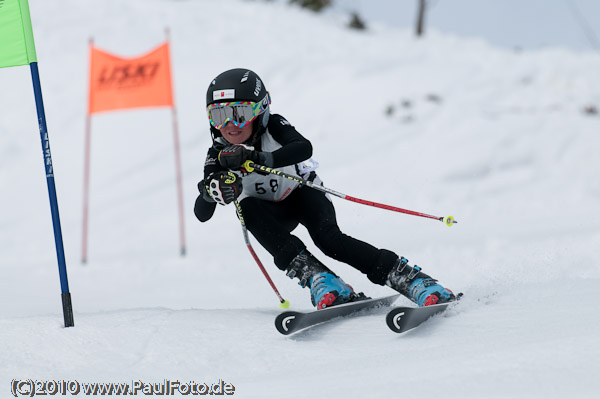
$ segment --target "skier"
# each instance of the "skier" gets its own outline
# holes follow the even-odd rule
[[[208,221],[214,213],[217,204],[225,205],[238,200],[247,228],[264,248],[273,256],[275,265],[291,278],[297,278],[302,287],[309,287],[313,305],[319,309],[364,298],[364,294],[358,294],[338,276],[308,251],[305,244],[291,233],[300,223],[307,229],[313,242],[325,255],[350,265],[365,274],[370,281],[379,285],[388,285],[420,306],[425,306],[456,300],[455,295],[417,267],[410,267],[407,260],[386,249],[380,249],[342,233],[337,223],[333,204],[326,194],[287,178],[271,174],[248,173],[242,165],[248,160],[321,185],[321,181],[315,172],[315,163],[312,159],[312,145],[283,116],[269,113],[270,96],[264,84],[257,74],[247,69],[232,69],[219,74],[208,87],[206,99],[212,142],[205,163],[203,180],[198,183],[199,195],[195,204],[195,215],[202,222]]]

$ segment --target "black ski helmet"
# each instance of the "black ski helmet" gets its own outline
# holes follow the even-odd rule
[[[213,79],[207,90],[206,99],[206,104],[207,108],[211,104],[225,102],[248,101],[259,103],[265,101],[267,102],[263,112],[253,122],[253,131],[250,141],[252,145],[256,140],[266,129],[270,115],[269,108],[270,98],[265,86],[259,76],[251,70],[242,68],[237,68],[223,72]],[[210,128],[213,141],[217,141],[218,138],[222,137],[220,131],[211,125]]]

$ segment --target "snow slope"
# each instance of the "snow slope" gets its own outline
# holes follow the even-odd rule
[[[452,398],[509,397],[596,397],[600,349],[596,331],[600,324],[594,305],[600,280],[599,178],[600,116],[583,112],[583,108],[600,105],[600,57],[595,53],[574,53],[560,48],[516,53],[491,47],[482,41],[430,32],[424,41],[415,40],[408,31],[380,28],[364,33],[349,32],[335,16],[321,17],[280,4],[256,1],[61,1],[64,8],[39,0],[30,2],[52,149],[76,328],[63,329],[58,274],[29,70],[25,67],[0,70],[0,210],[0,397],[9,397],[12,379],[46,379],[96,382],[227,381],[235,386],[235,398],[367,397],[386,398],[434,394]],[[220,208],[209,224],[198,223],[191,212],[210,139],[204,109],[205,88],[215,75],[232,67],[249,67],[260,74],[273,97],[272,111],[284,115],[313,143],[324,185],[350,195],[441,216],[453,215],[460,223],[450,229],[436,221],[388,212],[334,198],[340,224],[345,232],[401,254],[466,298],[455,310],[402,337],[387,330],[383,313],[332,323],[292,337],[282,337],[273,327],[278,301],[248,253],[233,208]],[[164,108],[94,115],[93,124],[89,262],[80,265],[84,126],[87,97],[88,37],[93,36],[97,46],[124,56],[143,54],[164,39],[163,27],[171,26],[173,72],[182,146],[188,256],[179,257],[176,198],[170,112]],[[274,268],[268,254],[253,241],[273,280],[294,309],[310,309],[309,294]],[[357,289],[373,296],[390,294],[390,288],[374,286],[350,267],[328,259],[326,263]],[[303,229],[296,233],[323,259]]]

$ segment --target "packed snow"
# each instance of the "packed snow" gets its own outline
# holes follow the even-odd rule
[[[29,67],[0,69],[0,188],[0,397],[10,397],[15,380],[146,383],[170,381],[231,384],[238,398],[366,398],[428,397],[461,398],[592,398],[599,391],[600,321],[595,305],[600,279],[600,160],[600,54],[555,48],[518,52],[494,47],[479,39],[457,37],[429,30],[426,39],[415,39],[410,31],[376,26],[365,32],[347,30],[343,17],[317,15],[286,4],[260,1],[68,0],[57,2],[30,0],[74,310],[75,328],[64,328],[54,240]],[[233,206],[221,207],[207,224],[196,221],[192,210],[210,138],[204,106],[206,89],[214,75],[236,66],[256,70],[272,95],[272,112],[282,114],[313,143],[319,174],[327,187],[352,196],[430,214],[455,217],[459,223],[450,228],[434,220],[390,212],[334,198],[340,226],[348,234],[401,254],[465,298],[458,306],[409,333],[397,335],[385,326],[385,311],[333,322],[286,338],[272,324],[279,311],[278,300],[248,252]],[[139,56],[164,41],[164,28],[170,26],[173,76],[181,139],[186,217],[187,257],[179,254],[176,185],[170,110],[161,108],[97,114],[92,117],[91,195],[88,263],[81,264],[84,139],[89,63],[88,39],[93,36],[96,46],[124,57]],[[255,250],[293,310],[311,310],[309,293],[276,269],[268,253],[251,238]],[[391,295],[391,288],[375,286],[356,270],[321,255],[301,226],[296,231],[312,251],[357,290],[372,296]]]

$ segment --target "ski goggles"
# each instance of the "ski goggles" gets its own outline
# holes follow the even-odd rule
[[[215,103],[207,106],[207,114],[211,125],[219,130],[229,122],[231,122],[237,127],[243,127],[254,120],[266,110],[270,103],[270,97],[268,93],[261,102],[244,101]]]

